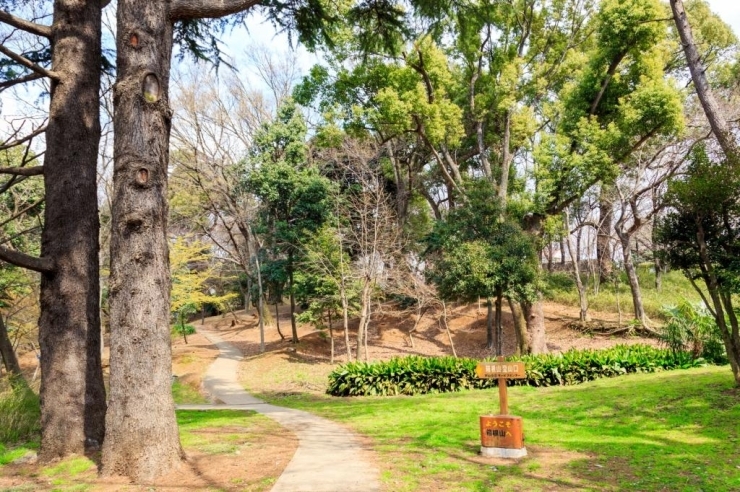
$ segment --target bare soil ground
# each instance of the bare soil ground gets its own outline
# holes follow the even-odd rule
[[[331,363],[331,346],[329,333],[317,331],[310,326],[299,324],[297,328],[300,343],[295,345],[290,342],[291,329],[288,306],[279,306],[279,323],[284,339],[279,335],[275,321],[275,311],[272,307],[272,323],[265,325],[265,353],[260,355],[258,322],[254,308],[205,319],[204,325],[197,321],[193,325],[217,332],[221,337],[236,345],[246,355],[239,378],[251,392],[289,393],[304,392],[324,392],[326,377],[336,364],[347,360],[347,351],[342,328],[333,329],[335,351],[334,364]],[[450,333],[449,337],[441,318],[442,312],[427,311],[413,333],[409,333],[414,327],[417,315],[390,311],[376,312],[370,325],[369,342],[369,360],[380,360],[409,355],[437,356],[452,355],[452,344],[459,357],[483,358],[492,355],[486,347],[486,305],[449,305],[447,319]],[[618,344],[657,343],[652,339],[634,336],[624,337],[591,336],[571,329],[567,326],[578,318],[578,309],[553,303],[545,302],[544,309],[549,349],[555,353],[574,348],[600,349]],[[515,338],[512,315],[505,309],[504,318],[504,354],[509,355],[515,353]],[[592,318],[597,321],[617,322],[616,315],[591,311]],[[353,320],[349,329],[350,346],[354,355],[358,320]]]
[[[13,463],[0,467],[0,490],[29,491],[72,490],[101,491],[151,491],[155,490],[180,491],[209,491],[213,490],[244,491],[268,491],[291,459],[298,444],[296,437],[268,419],[262,417],[251,423],[249,428],[221,427],[205,428],[195,431],[207,437],[208,443],[186,448],[187,460],[180,469],[148,485],[134,485],[122,478],[100,478],[97,474],[97,467],[91,463],[85,468],[86,461],[82,461],[82,471],[77,471],[81,460],[73,458],[64,462],[43,466],[36,463]],[[221,450],[227,444],[228,451]]]

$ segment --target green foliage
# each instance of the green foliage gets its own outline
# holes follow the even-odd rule
[[[676,353],[681,352],[691,352],[694,357],[700,357],[715,364],[724,364],[728,362],[726,353],[718,326],[713,316],[705,310],[684,300],[676,306],[665,308],[665,315],[668,321],[662,329],[662,342]]]
[[[7,444],[22,442],[35,438],[40,431],[40,407],[38,396],[25,385],[16,385],[15,388],[0,389],[0,443]]]
[[[531,237],[525,234],[517,224],[505,219],[494,193],[487,181],[471,182],[466,190],[467,202],[465,206],[451,210],[445,220],[439,221],[427,239],[427,248],[425,256],[429,262],[427,276],[437,287],[442,299],[472,301],[480,297],[491,298],[500,294],[520,300],[529,300],[534,296],[537,273],[536,252],[534,242]]]
[[[196,333],[196,329],[193,325],[185,323],[183,321],[185,317],[181,315],[179,320],[173,327],[173,332],[184,337],[191,335]],[[194,312],[190,314],[192,314],[196,311],[192,311]]]
[[[327,393],[337,396],[396,395],[409,395],[460,391],[466,389],[482,389],[496,386],[496,379],[479,379],[474,373],[478,360],[464,358],[438,357],[429,358],[413,356],[374,363],[352,362],[340,366],[330,374]],[[620,345],[604,350],[570,350],[561,354],[546,354],[509,357],[509,361],[523,361],[526,365],[526,379],[512,380],[510,384],[535,386],[574,385],[601,378],[620,376],[624,374],[696,367],[704,363],[703,359],[694,359],[690,353],[656,348],[644,345]]]
[[[327,328],[330,315],[335,322],[341,316],[343,307],[341,294],[344,289],[347,302],[348,313],[350,317],[358,311],[359,287],[356,281],[352,279],[349,256],[342,248],[341,237],[338,229],[326,224],[305,244],[304,255],[295,279],[295,293],[297,301],[302,304],[303,311],[297,318],[300,322],[312,324],[315,328],[322,330]]]
[[[670,182],[666,200],[672,208],[661,221],[658,232],[658,240],[663,246],[661,254],[666,263],[672,267],[684,271],[689,278],[706,279],[707,268],[712,268],[716,272],[719,291],[736,293],[740,291],[740,217],[740,177],[734,167],[723,162],[712,162],[704,146],[697,146],[691,154],[689,166],[684,175]],[[701,248],[696,235],[700,232],[706,244],[706,258],[702,258]]]

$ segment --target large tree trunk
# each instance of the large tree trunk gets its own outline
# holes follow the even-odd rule
[[[6,371],[13,381],[23,381],[23,376],[17,358],[7,331],[6,324],[1,314],[0,316],[0,354]]]
[[[167,169],[171,111],[168,104],[168,88],[172,39],[172,29],[167,10],[168,2],[153,2],[142,0],[119,0],[117,14],[117,81],[114,88],[114,151],[116,157],[113,180],[110,295],[111,326],[110,395],[106,424],[106,438],[102,455],[103,473],[125,475],[138,482],[148,482],[179,467],[184,456],[180,445],[171,390],[170,285],[167,233]]]
[[[522,355],[530,353],[529,342],[527,334],[526,320],[525,319],[521,304],[509,298],[508,301],[510,309],[512,314],[516,337],[517,345],[517,354]]]
[[[732,160],[733,164],[737,164],[738,148],[727,121],[722,114],[706,77],[706,71],[693,38],[692,30],[687,17],[682,0],[669,0],[674,18],[697,94],[713,132],[728,159]]]
[[[599,283],[607,283],[613,270],[612,257],[612,243],[611,245],[613,218],[613,205],[609,198],[605,195],[605,191],[602,187],[599,203],[599,218],[597,234],[597,260],[599,276]]]
[[[541,298],[538,299],[532,303],[522,303],[522,307],[524,312],[526,323],[530,349],[530,353],[535,354],[547,353],[547,346],[543,310]]]
[[[52,68],[60,77],[59,82],[52,82],[44,164],[45,188],[45,216],[41,247],[41,255],[54,261],[55,271],[41,276],[39,334],[41,354],[41,436],[40,459],[46,461],[72,454],[83,454],[86,448],[96,448],[103,442],[106,407],[100,355],[99,280],[99,225],[97,199],[97,161],[100,136],[99,105],[101,53],[101,3],[76,0],[57,0],[54,5],[54,17],[52,27]]]

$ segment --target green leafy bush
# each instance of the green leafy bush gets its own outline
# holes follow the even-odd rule
[[[662,329],[661,340],[668,348],[674,351],[689,351],[696,357],[701,357],[710,362],[721,364],[728,363],[726,351],[719,328],[713,316],[700,305],[696,306],[683,299],[678,305],[664,309],[664,316],[668,321]]]
[[[464,358],[411,356],[373,363],[353,362],[341,365],[330,374],[327,393],[336,396],[399,395],[451,392],[466,389],[482,389],[496,386],[496,379],[479,379],[474,373],[478,360]],[[573,350],[560,354],[545,354],[533,356],[509,357],[508,361],[523,361],[526,365],[526,379],[510,380],[510,384],[537,386],[572,385],[606,377],[612,377],[630,373],[646,372],[695,367],[705,364],[702,358],[693,358],[691,353],[656,348],[645,345],[620,345],[606,350]]]

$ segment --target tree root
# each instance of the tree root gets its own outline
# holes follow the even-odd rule
[[[566,325],[568,328],[585,334],[608,337],[617,336],[625,337],[638,335],[648,337],[655,338],[659,337],[659,333],[650,327],[637,324],[621,325],[615,322],[597,320],[591,321],[586,321],[574,320]]]

